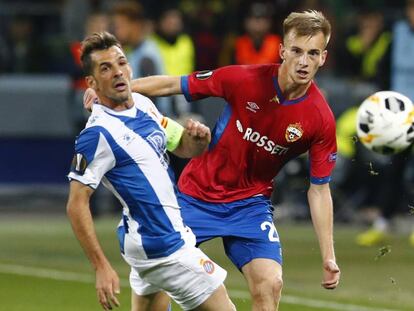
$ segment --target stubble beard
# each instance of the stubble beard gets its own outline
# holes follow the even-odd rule
[[[118,105],[123,104],[127,101],[128,101],[129,97],[129,96],[127,93],[126,95],[110,96],[107,97],[114,102],[114,103]]]

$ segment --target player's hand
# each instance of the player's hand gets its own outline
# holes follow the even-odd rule
[[[334,289],[338,286],[340,277],[340,270],[338,266],[334,260],[325,260],[323,264],[323,280],[321,285],[326,289]]]
[[[119,278],[116,272],[110,267],[98,268],[96,271],[96,288],[98,300],[104,310],[112,310],[114,305],[119,308],[120,304],[116,296],[120,293],[120,283]]]
[[[187,131],[188,135],[196,139],[199,139],[208,143],[211,141],[211,133],[209,128],[205,125],[199,122],[192,119],[188,119],[186,122],[185,127],[186,132]]]
[[[92,88],[88,88],[85,92],[83,98],[83,105],[85,109],[91,112],[93,104],[98,101],[98,98],[95,91]]]

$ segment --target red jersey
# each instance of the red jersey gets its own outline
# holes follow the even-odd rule
[[[336,139],[334,115],[318,87],[312,82],[305,95],[297,99],[289,100],[284,98],[277,81],[279,64],[262,65],[228,66],[212,71],[197,72],[181,78],[181,85],[183,93],[189,101],[211,96],[224,98],[227,103],[213,131],[209,151],[191,160],[184,170],[179,181],[180,191],[195,198],[211,202],[229,202],[261,194],[270,196],[273,186],[273,179],[289,160],[309,151],[310,165],[310,182],[317,184],[328,183],[336,160]]]

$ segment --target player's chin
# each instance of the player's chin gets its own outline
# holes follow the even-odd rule
[[[126,91],[123,95],[123,93],[118,92],[112,96],[112,100],[117,103],[119,104],[123,104],[124,102],[128,100],[129,97],[127,92]]]
[[[310,79],[298,79],[295,81],[297,85],[308,85],[310,81]]]
[[[308,74],[303,76],[299,75],[296,75],[295,83],[300,85],[304,85],[308,84],[311,80],[311,75]]]

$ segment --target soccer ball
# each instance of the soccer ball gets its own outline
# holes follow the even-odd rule
[[[361,143],[369,149],[382,154],[395,154],[407,148],[414,140],[414,106],[409,98],[399,93],[392,91],[380,91],[370,96],[362,102],[357,113],[357,134]]]

